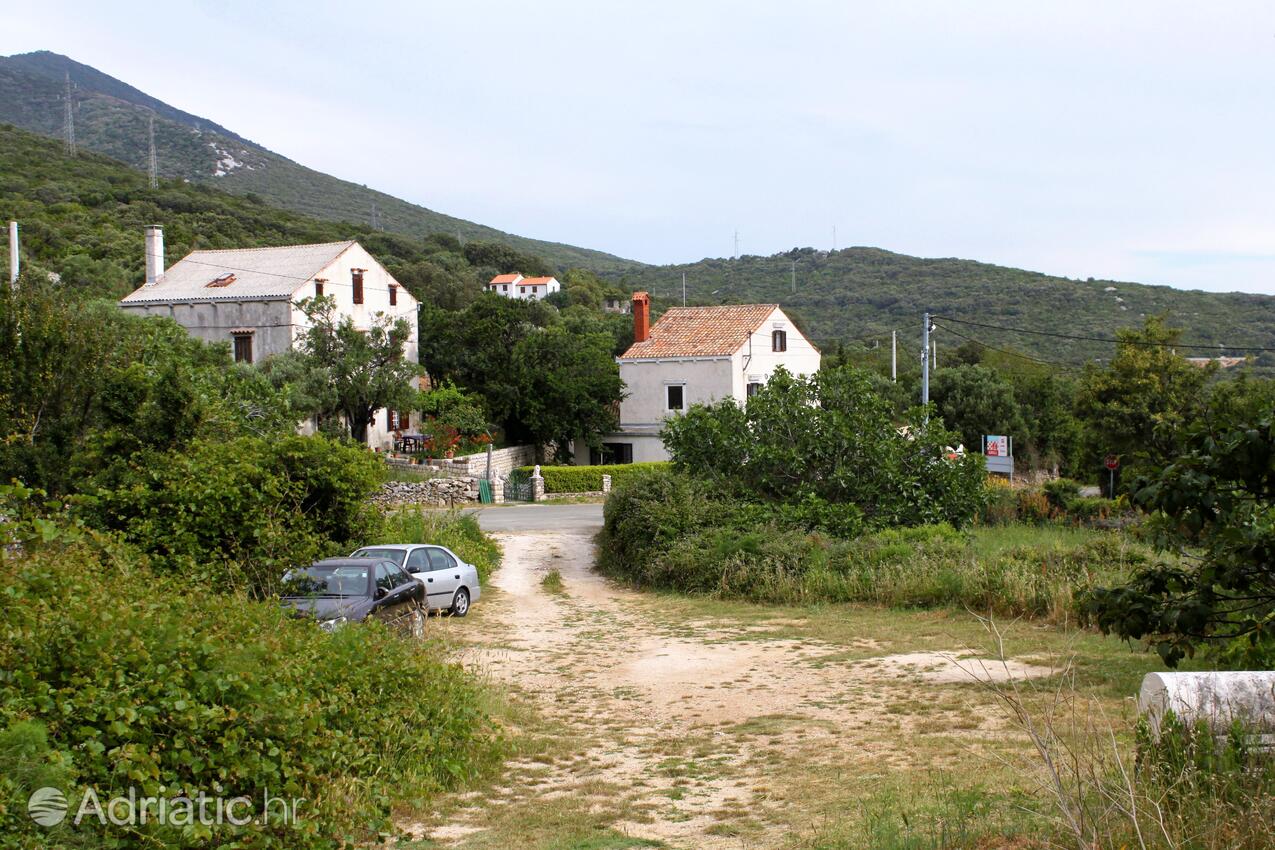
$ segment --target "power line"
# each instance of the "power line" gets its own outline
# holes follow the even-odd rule
[[[996,347],[988,344],[980,340],[963,334],[951,328],[934,323],[937,327],[959,338],[975,344],[989,350],[1028,361],[1039,365],[1050,366],[1067,371],[1080,372],[1084,369],[1076,365],[1044,360],[1009,350]],[[945,321],[956,321],[949,318],[943,317]]]
[[[1188,344],[1172,342],[1157,342],[1137,340],[1122,340],[1117,338],[1077,335],[1024,329],[977,322],[936,315],[934,318],[966,325],[1015,333],[1073,340],[1152,347],[1178,348],[1214,351],[1221,349],[1267,352],[1275,351],[1275,348],[1220,343],[1212,344]]]

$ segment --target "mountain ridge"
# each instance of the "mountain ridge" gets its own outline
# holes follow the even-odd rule
[[[283,208],[330,221],[369,222],[374,216],[379,229],[416,237],[437,233],[503,244],[519,251],[539,255],[563,270],[578,265],[617,273],[642,264],[601,251],[521,236],[439,212],[302,165],[212,121],[174,107],[92,67],[48,50],[0,57],[0,122],[53,137],[62,135],[65,75],[71,75],[77,144],[145,171],[149,163],[148,120],[153,114],[159,175],[163,177],[209,183],[233,194],[257,196]]]

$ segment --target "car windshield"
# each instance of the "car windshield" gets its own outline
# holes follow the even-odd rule
[[[386,548],[368,547],[357,550],[351,557],[380,559],[393,561],[397,565],[402,566],[404,558],[407,553],[403,550]]]
[[[284,577],[283,595],[291,597],[306,596],[359,597],[368,595],[369,579],[369,567],[362,565],[315,565],[307,568],[289,571]]]

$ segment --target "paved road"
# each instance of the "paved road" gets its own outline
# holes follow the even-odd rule
[[[566,504],[562,505],[534,504],[477,508],[470,511],[478,516],[480,526],[486,531],[540,531],[596,530],[602,526],[602,504]]]

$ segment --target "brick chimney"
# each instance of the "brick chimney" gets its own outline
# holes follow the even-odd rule
[[[649,294],[643,290],[632,294],[632,308],[634,327],[634,343],[646,342],[650,335],[649,308]]]
[[[148,225],[145,229],[145,285],[154,285],[165,273],[164,249],[162,228],[157,225]]]

